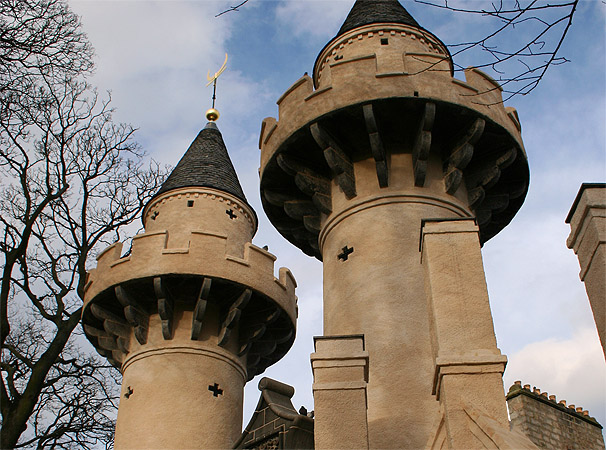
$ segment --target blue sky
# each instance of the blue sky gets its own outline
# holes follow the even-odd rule
[[[276,254],[278,266],[289,266],[298,282],[299,316],[297,339],[288,356],[262,374],[295,386],[294,405],[313,409],[309,355],[313,350],[312,336],[322,334],[322,264],[306,256],[282,238],[264,216],[259,197],[257,169],[259,165],[258,135],[263,118],[277,115],[276,99],[305,72],[311,73],[317,53],[336,34],[354,0],[251,1],[238,12],[213,17],[231,4],[224,1],[122,1],[70,0],[73,10],[82,16],[83,26],[97,52],[97,71],[92,81],[102,91],[111,90],[117,119],[138,126],[137,139],[152,158],[174,166],[205,123],[204,113],[210,106],[212,87],[205,88],[207,71],[215,72],[222,64],[225,53],[229,54],[228,68],[219,80],[217,108],[222,113],[218,123],[248,199],[259,215],[259,230],[254,242]],[[550,69],[541,84],[530,95],[514,97],[505,104],[518,110],[531,173],[531,184],[525,204],[509,226],[484,246],[483,255],[498,346],[510,360],[504,376],[505,389],[518,379],[589,410],[602,424],[606,424],[606,367],[575,255],[564,245],[570,228],[563,222],[582,182],[603,182],[606,177],[606,5],[598,0],[582,0],[560,53],[572,62]],[[485,17],[446,13],[426,5],[405,1],[404,5],[421,25],[449,44],[471,40],[491,26]],[[258,399],[258,377],[246,386],[244,426]],[[462,66],[484,61],[485,54],[471,53],[457,60]],[[514,44],[519,35],[502,39],[498,45]],[[469,0],[460,4],[489,6],[489,2]]]

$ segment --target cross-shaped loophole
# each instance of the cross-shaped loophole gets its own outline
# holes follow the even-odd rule
[[[213,396],[216,397],[223,394],[223,390],[218,387],[220,386],[216,383],[213,384],[215,385],[209,385],[208,388],[209,391],[213,392]]]
[[[352,248],[354,247],[350,248],[347,246],[346,246],[342,248],[342,253],[340,253],[337,258],[343,261],[344,261],[348,260],[348,256],[355,250]]]
[[[129,385],[127,388],[127,391],[125,392],[124,397],[128,399],[133,393],[134,392],[132,388]]]
[[[230,210],[226,210],[226,214],[228,214],[230,218],[230,219],[234,220],[233,219],[237,218],[237,216],[233,211],[232,209],[228,209]]]
[[[159,214],[159,212],[158,211],[154,211],[151,216],[151,219],[154,220],[156,219]]]

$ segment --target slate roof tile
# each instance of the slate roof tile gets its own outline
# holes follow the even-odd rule
[[[397,0],[357,0],[336,36],[339,36],[355,28],[365,25],[376,23],[399,23],[409,25],[415,27],[420,27],[416,21]]]

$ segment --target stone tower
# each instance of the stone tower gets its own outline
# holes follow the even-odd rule
[[[453,77],[453,63],[447,47],[434,35],[420,26],[396,0],[357,0],[337,35],[320,51],[311,77],[304,75],[278,99],[279,119],[264,119],[259,143],[261,151],[260,186],[264,210],[278,231],[306,254],[324,261],[324,336],[316,338],[313,357],[316,448],[526,448],[534,445],[521,435],[509,432],[502,377],[507,358],[497,349],[482,263],[481,246],[506,226],[522,206],[530,177],[516,110],[503,107],[500,84],[474,67],[465,71],[465,82]]]
[[[144,233],[134,237],[131,251],[123,255],[120,242],[111,246],[98,256],[97,268],[90,272],[84,300],[83,325],[87,336],[100,353],[122,371],[123,379],[115,440],[115,449],[231,448],[240,437],[242,426],[243,388],[246,382],[280,359],[293,344],[296,319],[295,280],[288,269],[280,268],[278,280],[274,276],[274,255],[250,243],[257,226],[257,216],[246,200],[216,124],[211,121],[198,135],[157,194],[147,204],[143,213]]]

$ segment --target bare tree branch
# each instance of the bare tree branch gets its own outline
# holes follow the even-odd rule
[[[218,17],[229,12],[235,11],[239,11],[239,9],[238,8],[246,4],[249,0],[245,0],[235,6],[231,6],[227,9],[215,15],[215,17]]]
[[[478,9],[462,8],[451,5],[448,0],[433,1],[423,0],[414,0],[419,3],[455,13],[482,15],[486,17],[487,23],[492,20],[495,25],[492,30],[478,38],[448,45],[452,52],[456,70],[465,70],[458,62],[464,54],[473,52],[474,67],[493,71],[494,77],[503,89],[505,101],[516,95],[525,95],[533,91],[539,84],[550,67],[570,62],[567,58],[560,56],[559,52],[572,23],[578,0],[554,1],[534,0],[530,1],[506,0],[490,2],[490,9],[484,8],[485,2]]]
[[[117,371],[82,347],[85,340],[79,330],[83,290],[86,282],[86,269],[99,246],[121,236],[125,229],[140,213],[144,205],[160,187],[164,174],[157,164],[143,165],[144,153],[132,139],[134,127],[113,122],[109,95],[104,100],[84,79],[93,71],[92,49],[80,27],[80,21],[62,0],[0,0],[0,227],[3,262],[0,296],[1,317],[0,408],[2,419],[0,438],[3,448],[92,448],[99,443],[111,446],[117,401]]]

